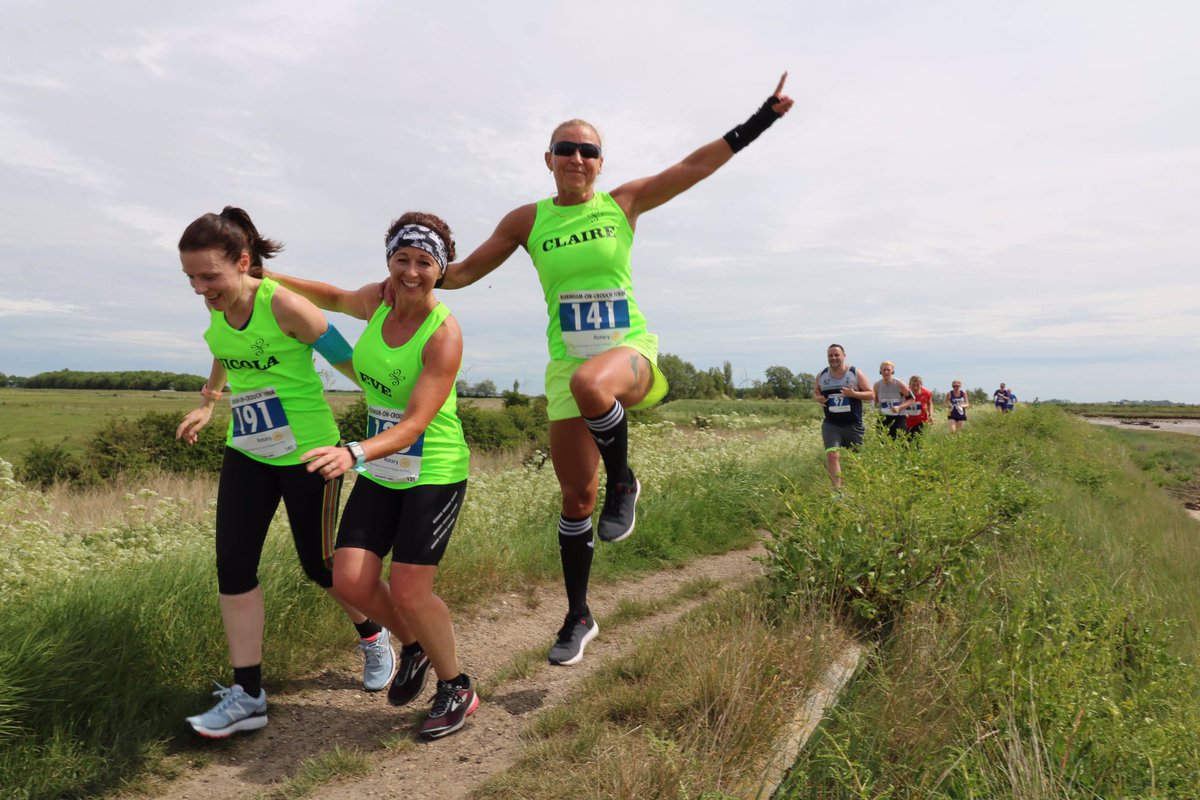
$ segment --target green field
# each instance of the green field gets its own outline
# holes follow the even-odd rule
[[[31,444],[38,441],[48,444],[62,442],[71,452],[82,453],[86,442],[108,417],[134,418],[150,413],[165,413],[178,415],[180,419],[198,404],[199,398],[197,394],[166,391],[134,391],[27,389],[0,388],[0,459],[17,464]],[[329,392],[327,397],[335,412],[354,401],[359,394],[351,392]],[[224,425],[228,406],[222,403],[212,424]]]

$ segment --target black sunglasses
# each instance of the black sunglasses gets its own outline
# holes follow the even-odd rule
[[[553,155],[565,157],[571,157],[578,151],[583,159],[595,159],[601,157],[601,146],[590,143],[580,143],[569,141],[557,141],[550,147],[550,151]]]

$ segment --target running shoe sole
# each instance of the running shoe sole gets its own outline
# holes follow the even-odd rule
[[[193,722],[190,718],[188,722],[196,733],[207,738],[216,739],[224,739],[237,732],[257,730],[266,727],[268,723],[268,718],[265,712],[260,715],[253,715],[237,721],[222,729],[210,729],[202,726],[197,722]]]

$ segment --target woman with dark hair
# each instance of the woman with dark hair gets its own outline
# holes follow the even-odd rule
[[[285,503],[297,554],[307,577],[329,592],[358,629],[364,660],[364,689],[377,692],[388,685],[396,665],[388,631],[356,610],[333,590],[332,543],[341,483],[310,474],[300,458],[307,450],[339,441],[338,430],[324,396],[324,385],[313,364],[314,349],[335,367],[352,378],[349,345],[310,302],[263,276],[262,263],[282,249],[281,244],[262,237],[244,210],[228,206],[219,214],[206,214],[188,225],[179,242],[181,265],[195,293],[203,296],[210,313],[205,338],[215,358],[198,407],[186,415],[175,436],[190,444],[209,421],[228,381],[232,414],[217,494],[216,555],[220,607],[233,667],[233,685],[218,688],[219,701],[211,710],[187,719],[200,735],[218,738],[267,725],[266,695],[262,688],[262,645],[265,611],[257,570],[269,526],[281,499]]]
[[[640,215],[662,205],[714,173],[792,107],[794,101],[782,93],[786,72],[770,98],[745,122],[660,173],[625,183],[609,192],[598,191],[595,185],[604,165],[601,138],[593,124],[574,118],[555,127],[542,162],[555,178],[555,195],[517,208],[504,216],[491,236],[462,261],[449,265],[444,284],[448,290],[468,286],[503,264],[520,246],[527,250],[541,282],[548,312],[547,336],[550,359],[546,372],[551,457],[562,494],[558,533],[568,612],[548,657],[551,664],[570,665],[582,660],[585,645],[599,632],[586,600],[593,552],[592,515],[598,494],[600,461],[604,463],[607,487],[596,534],[605,542],[618,542],[633,533],[640,485],[628,463],[627,409],[647,408],[662,400],[668,384],[657,366],[657,337],[651,333],[634,297],[630,256],[635,228]]]
[[[949,413],[949,432],[954,433],[961,432],[967,418],[967,410],[970,406],[969,397],[963,388],[960,380],[953,380],[951,390],[945,398]]]
[[[381,303],[378,282],[353,290],[272,273],[278,280],[323,308],[369,321],[353,352],[353,366],[366,395],[368,410],[364,439],[344,447],[320,446],[303,454],[309,469],[333,481],[352,468],[359,473],[339,526],[333,580],[338,591],[382,622],[402,641],[401,663],[387,697],[393,705],[405,705],[420,695],[431,665],[438,679],[433,705],[419,732],[432,740],[457,731],[479,702],[469,677],[460,670],[450,610],[432,590],[439,563],[444,554],[465,495],[470,455],[457,414],[455,381],[462,361],[462,334],[456,320],[432,293],[456,252],[451,232],[445,221],[431,214],[409,211],[391,224],[385,237],[389,298]],[[391,552],[389,583],[379,581],[383,560]]]

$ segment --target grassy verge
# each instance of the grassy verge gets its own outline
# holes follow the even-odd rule
[[[670,631],[639,642],[634,655],[606,665],[579,689],[572,703],[546,711],[532,726],[525,755],[512,769],[492,779],[471,795],[476,798],[552,799],[564,797],[563,769],[570,767],[570,797],[585,799],[636,798],[740,798],[757,796],[763,782],[763,760],[815,677],[826,665],[829,652],[840,648],[844,640],[831,628],[802,613],[781,616],[762,600],[763,592],[725,593],[688,615]]]
[[[858,680],[799,760],[781,797],[1189,797],[1200,783],[1200,686],[1195,678],[1200,645],[1200,584],[1194,578],[1200,550],[1196,526],[1168,496],[1152,485],[1111,436],[1046,407],[977,421],[966,434],[934,436],[919,449],[867,447],[847,470],[845,498],[834,514],[801,492],[792,501],[800,526],[781,533],[773,553],[776,595],[822,605],[880,641],[870,669]]]
[[[50,525],[29,515],[46,500],[16,483],[0,461],[0,580],[7,581],[0,603],[0,786],[20,797],[78,796],[103,791],[151,767],[158,753],[191,745],[181,719],[210,700],[204,687],[227,672],[224,638],[216,609],[211,547],[211,509],[182,521],[167,498],[154,501],[164,514],[149,512],[142,498],[129,497],[135,518],[96,530]],[[633,463],[646,488],[639,509],[639,536],[596,563],[597,582],[648,571],[748,544],[753,526],[767,524],[782,512],[780,490],[800,464],[818,461],[813,431],[786,431],[773,436],[684,432],[666,424],[634,427]],[[558,487],[548,464],[540,469],[531,466],[475,479],[439,579],[439,592],[457,609],[465,609],[495,591],[511,591],[541,580],[560,580],[554,532]],[[332,603],[300,576],[281,517],[276,520],[260,572],[267,602],[266,665],[268,690],[312,670],[348,646],[350,631]]]

